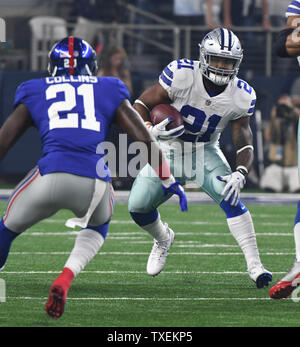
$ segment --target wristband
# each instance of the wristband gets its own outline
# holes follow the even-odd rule
[[[242,175],[246,177],[248,173],[248,169],[244,166],[238,166],[236,169],[236,171],[240,172]]]
[[[247,145],[243,147],[239,149],[238,149],[236,153],[239,154],[241,152],[246,149],[250,149],[250,150],[254,151],[254,147],[251,145]]]
[[[142,105],[150,114],[150,109],[145,105],[146,104],[141,101],[142,100],[136,99],[134,103],[136,103]]]

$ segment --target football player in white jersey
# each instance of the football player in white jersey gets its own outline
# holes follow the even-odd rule
[[[266,287],[272,279],[271,273],[264,268],[260,260],[252,218],[248,210],[239,199],[240,194],[253,161],[253,153],[252,134],[249,123],[250,117],[254,112],[256,97],[254,89],[246,82],[236,77],[243,57],[243,52],[239,39],[231,30],[218,28],[206,34],[200,45],[200,56],[199,61],[184,59],[172,61],[163,71],[159,78],[159,82],[147,89],[134,103],[134,107],[140,114],[151,132],[158,140],[169,161],[170,168],[177,180],[184,184],[188,181],[195,181],[224,210],[230,231],[242,250],[246,260],[248,273],[258,288]],[[147,265],[147,274],[154,276],[161,272],[165,264],[168,251],[174,239],[174,232],[161,220],[157,207],[172,196],[161,194],[158,188],[158,181],[152,173],[150,167],[146,165],[135,180],[129,198],[129,211],[134,221],[154,238],[154,244]],[[156,125],[151,124],[150,113],[157,104],[171,104],[182,114],[185,128],[180,127],[166,131],[166,120]],[[237,150],[236,167],[233,173],[217,142],[220,135],[229,122],[232,127],[232,136]]]
[[[300,23],[300,1],[293,0],[288,7],[286,14],[287,20],[285,28],[279,33],[276,43],[276,47],[277,55],[284,57],[297,57],[300,65],[300,39],[299,35]],[[294,223],[294,235],[296,259],[290,271],[277,283],[271,288],[269,294],[272,299],[282,299],[290,296],[300,283],[300,200],[298,203],[297,212]],[[299,164],[300,166],[300,132],[298,127],[298,169],[300,174]]]

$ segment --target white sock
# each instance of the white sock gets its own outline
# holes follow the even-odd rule
[[[104,239],[102,235],[96,231],[89,229],[82,229],[79,233],[76,239],[75,244],[71,253],[65,265],[67,267],[74,273],[74,277],[80,273],[83,269],[94,257],[98,252],[104,242]]]
[[[156,240],[160,242],[161,241],[163,241],[169,238],[169,234],[167,233],[167,229],[160,219],[160,215],[158,215],[158,217],[156,221],[150,224],[141,227],[145,230]]]
[[[248,270],[255,264],[261,264],[257,245],[255,232],[254,227],[251,216],[249,211],[239,216],[226,219],[231,233],[239,245],[243,252],[247,263]]]
[[[299,262],[300,260],[300,222],[296,224],[295,223],[294,230],[294,237],[296,253],[296,261]]]

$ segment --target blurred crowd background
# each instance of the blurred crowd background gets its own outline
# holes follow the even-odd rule
[[[222,26],[232,29],[241,40],[244,50],[244,58],[240,68],[239,77],[245,80],[255,88],[257,95],[257,107],[251,123],[254,136],[255,162],[247,183],[248,188],[281,192],[299,192],[297,161],[297,130],[300,111],[300,68],[297,59],[285,59],[276,57],[274,50],[276,37],[285,24],[285,12],[291,0],[108,0],[0,0],[0,17],[6,21],[6,42],[0,43],[0,125],[12,110],[14,96],[17,86],[25,80],[47,76],[47,55],[53,44],[67,35],[73,35],[87,40],[96,50],[99,60],[99,76],[116,76],[123,80],[130,90],[132,101],[136,99],[144,89],[157,81],[162,69],[174,59],[185,58],[198,60],[199,54],[198,44],[207,32],[218,26]],[[41,154],[40,142],[36,129],[30,129],[0,165],[0,186],[14,184],[35,165]],[[229,126],[221,137],[220,144],[230,164],[234,168],[235,154]],[[131,189],[132,179],[127,179],[114,179],[115,189]],[[118,145],[119,129],[113,127],[109,139]]]

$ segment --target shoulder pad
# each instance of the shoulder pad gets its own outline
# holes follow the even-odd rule
[[[180,60],[175,60],[165,67],[160,76],[159,79],[160,84],[166,89],[174,88],[178,90],[179,89],[184,89],[188,88],[193,84],[194,80],[194,73],[193,73],[195,65],[195,61],[186,59],[182,59]]]
[[[299,16],[300,14],[300,2],[298,1],[291,1],[291,3],[288,7],[285,14],[286,18],[290,17],[291,16]]]

